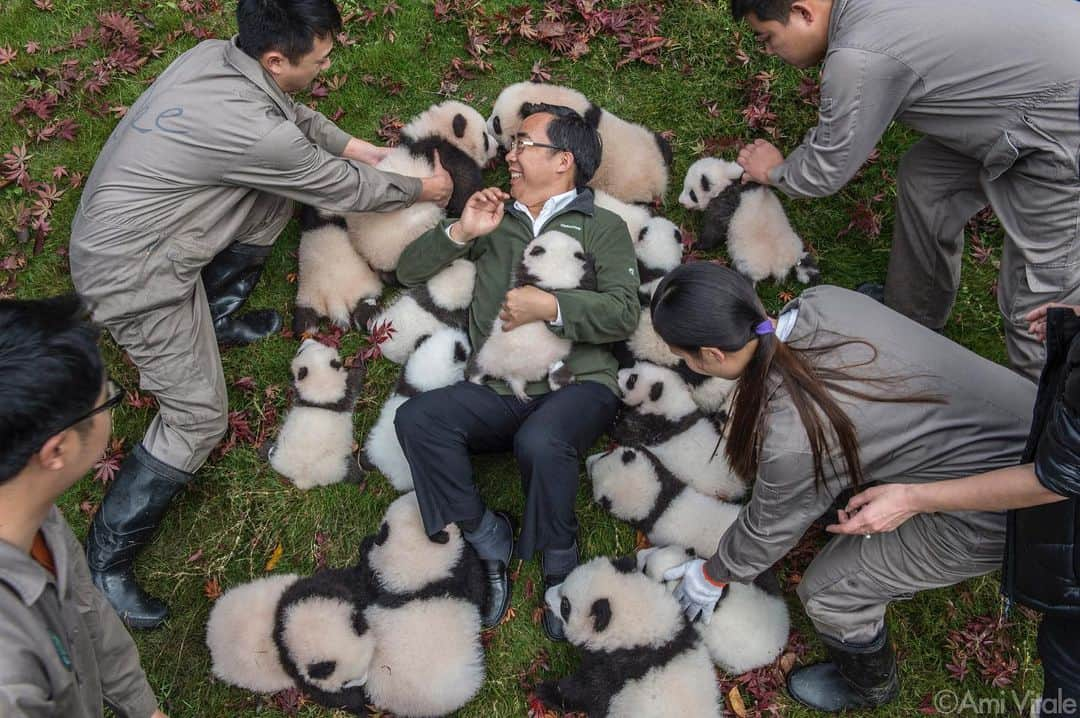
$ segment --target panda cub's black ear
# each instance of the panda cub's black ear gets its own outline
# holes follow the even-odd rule
[[[454,358],[455,362],[459,363],[467,361],[467,352],[465,346],[460,342],[456,342],[454,349]]]
[[[659,400],[663,393],[664,386],[663,382],[657,382],[652,385],[649,395],[651,401],[655,402]]]
[[[502,127],[501,120],[497,115],[493,120],[492,126],[495,133],[499,135],[503,134],[502,133]]]
[[[452,128],[456,137],[460,139],[464,136],[467,124],[467,120],[461,113],[457,113],[452,122]]]
[[[604,598],[594,601],[591,608],[590,614],[593,618],[594,624],[594,631],[599,634],[606,629],[610,622],[612,614],[609,600]]]
[[[336,370],[342,368],[342,363],[339,359],[334,359],[330,361],[330,367]]]
[[[442,544],[447,544],[450,539],[448,532],[444,529],[437,532],[429,536],[429,540],[435,543]]]
[[[626,385],[628,390],[632,390],[636,385],[638,378],[638,373],[633,373],[628,376]]]
[[[390,527],[388,522],[384,521],[381,525],[379,531],[375,537],[374,544],[378,546],[385,544],[389,537]]]
[[[618,572],[626,574],[637,572],[637,564],[635,556],[625,556],[610,560],[612,565]]]
[[[622,452],[621,459],[623,464],[628,464],[632,462],[636,459],[636,453],[631,449],[627,449]]]
[[[641,227],[643,228],[639,231],[637,240],[640,242],[644,240],[648,233],[648,227]]]
[[[529,252],[530,256],[538,256],[544,254],[547,250],[542,246],[537,245],[533,247]]]
[[[336,661],[331,660],[308,664],[306,668],[306,672],[309,678],[318,680],[322,680],[330,677],[336,669]]]
[[[674,238],[677,244],[680,245],[683,243],[683,236],[680,230],[676,229],[674,232]]]

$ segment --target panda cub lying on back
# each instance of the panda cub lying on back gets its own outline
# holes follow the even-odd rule
[[[553,391],[572,382],[574,378],[563,361],[571,351],[572,342],[555,334],[541,321],[530,322],[504,332],[502,318],[496,317],[488,337],[480,350],[474,353],[466,372],[468,379],[474,383],[482,383],[486,377],[505,380],[519,401],[530,401],[526,391],[526,383],[547,378]],[[584,251],[579,241],[561,232],[547,231],[532,240],[526,247],[512,284],[515,288],[530,285],[549,291],[581,288],[596,291],[597,283],[593,256]]]
[[[711,660],[696,630],[686,622],[677,600],[662,587],[638,572],[633,556],[617,560],[601,557],[577,567],[562,584],[549,588],[544,598],[549,608],[562,620],[567,640],[582,653],[578,671],[557,681],[541,683],[535,692],[543,703],[567,711],[580,710],[592,717],[627,718],[676,718],[721,716],[720,696]]]

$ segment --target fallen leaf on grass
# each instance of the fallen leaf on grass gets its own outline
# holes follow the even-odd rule
[[[280,541],[278,542],[264,568],[265,572],[270,572],[274,570],[282,558],[283,552],[283,547]]]
[[[217,600],[222,595],[223,591],[217,578],[211,578],[206,581],[204,585],[204,593],[206,597],[212,601]]]
[[[746,718],[747,712],[740,692],[738,687],[734,685],[727,695],[727,698],[732,711],[740,718]]]

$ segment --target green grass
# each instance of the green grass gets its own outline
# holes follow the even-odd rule
[[[203,592],[208,580],[227,588],[263,575],[266,562],[279,542],[284,554],[275,571],[312,572],[320,551],[330,566],[351,562],[361,537],[372,531],[395,494],[384,479],[373,476],[362,491],[351,485],[301,492],[283,483],[245,446],[209,463],[168,514],[158,538],[137,564],[140,581],[171,604],[172,618],[163,629],[136,635],[150,680],[171,716],[282,715],[260,698],[212,679],[203,630],[212,603]],[[744,82],[760,70],[775,72],[773,109],[778,115],[780,149],[791,150],[817,117],[796,92],[802,74],[754,50],[747,29],[733,26],[724,4],[686,0],[665,4],[661,33],[673,41],[657,67],[632,64],[616,69],[621,50],[610,37],[593,40],[590,53],[575,62],[556,58],[540,46],[517,41],[504,46],[492,41],[492,71],[461,82],[456,95],[486,115],[501,87],[527,78],[534,63],[541,60],[557,82],[571,85],[616,114],[674,134],[675,163],[663,213],[681,225],[697,224],[675,201],[687,166],[701,154],[708,138],[761,136],[743,125]],[[356,45],[336,48],[331,74],[348,74],[347,84],[318,104],[326,114],[345,108],[340,124],[355,135],[374,140],[382,115],[406,119],[439,99],[440,80],[454,58],[465,56],[466,29],[461,22],[436,23],[430,2],[403,1],[396,16],[379,16],[370,26],[350,25]],[[816,248],[826,282],[847,286],[884,275],[890,239],[896,163],[915,135],[893,126],[880,144],[880,160],[834,198],[786,203],[794,227]],[[992,575],[953,589],[927,592],[890,610],[889,621],[902,654],[903,695],[876,716],[912,716],[926,695],[945,688],[998,699],[1003,691],[985,685],[974,672],[958,685],[947,672],[946,634],[973,616],[998,610],[997,579]],[[16,60],[0,68],[0,107],[11,108],[22,98],[35,70],[71,57],[87,62],[101,52],[95,45],[76,51],[26,53],[24,45],[33,39],[46,48],[64,43],[100,11],[142,12],[155,26],[141,31],[148,47],[182,26],[185,17],[172,2],[105,2],[101,0],[54,0],[56,10],[44,13],[28,0],[0,0],[0,46],[20,47]],[[539,650],[550,653],[551,677],[573,667],[572,650],[548,643],[530,618],[538,598],[526,589],[540,583],[536,564],[526,563],[515,587],[516,618],[496,631],[487,650],[488,681],[461,716],[517,716],[526,712],[522,677]],[[76,141],[31,144],[33,177],[44,181],[56,165],[87,174],[116,120],[91,114],[92,108],[130,105],[156,73],[197,41],[186,33],[172,42],[136,76],[121,76],[99,97],[61,103],[56,116],[73,116],[81,126]],[[54,210],[53,231],[38,257],[16,240],[9,212],[26,194],[12,185],[0,190],[0,258],[19,253],[28,258],[14,294],[25,299],[71,290],[63,250],[79,193],[69,190]],[[997,267],[965,258],[963,285],[947,334],[980,354],[1004,362],[1003,340],[991,287]],[[222,352],[227,381],[251,375],[260,389],[254,397],[232,389],[231,408],[256,411],[267,386],[284,387],[295,342],[278,336],[253,347]],[[627,554],[634,548],[634,532],[593,505],[584,479],[578,497],[584,555]],[[292,225],[277,244],[252,304],[289,312],[295,288],[285,277],[296,268],[297,229]],[[523,502],[512,458],[483,456],[476,461],[482,491],[492,505],[520,511]],[[355,422],[360,436],[371,426],[396,377],[396,367],[382,360],[375,364]],[[1042,675],[1034,657],[1032,621],[1016,615],[1018,687],[1037,691]],[[84,535],[88,519],[78,506],[99,501],[103,487],[87,478],[71,489],[60,502],[78,534]],[[115,413],[115,432],[129,448],[139,440],[154,412],[124,407]],[[845,231],[856,203],[880,196],[873,206],[884,214],[880,237]],[[111,370],[131,388],[138,377],[110,339],[103,342]],[[762,283],[758,289],[770,310],[781,306],[780,292],[798,292],[798,285]],[[0,128],[2,150],[27,141],[25,129],[9,121]],[[224,37],[232,33],[231,6],[215,18],[195,20]],[[788,597],[794,623],[807,637],[813,633],[794,595]],[[365,74],[402,83],[396,97],[363,80]],[[751,60],[745,67],[732,61],[736,29]],[[342,349],[354,352],[362,338],[348,334]],[[799,717],[813,714],[783,703],[783,714]],[[325,714],[316,706],[304,706],[300,715]],[[510,3],[484,3],[490,14]],[[705,112],[705,102],[718,106],[716,118]],[[497,170],[490,181],[505,181],[505,171]],[[346,7],[364,9],[365,3],[349,0]],[[989,238],[1000,255],[1000,235]],[[811,658],[822,652],[811,640]]]

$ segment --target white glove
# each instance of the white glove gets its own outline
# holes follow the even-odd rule
[[[704,559],[696,558],[667,570],[664,575],[665,581],[682,579],[674,592],[674,596],[679,602],[688,619],[692,621],[701,617],[705,624],[708,624],[719,600],[726,594],[727,585],[715,582],[707,576],[704,569],[705,563]]]

